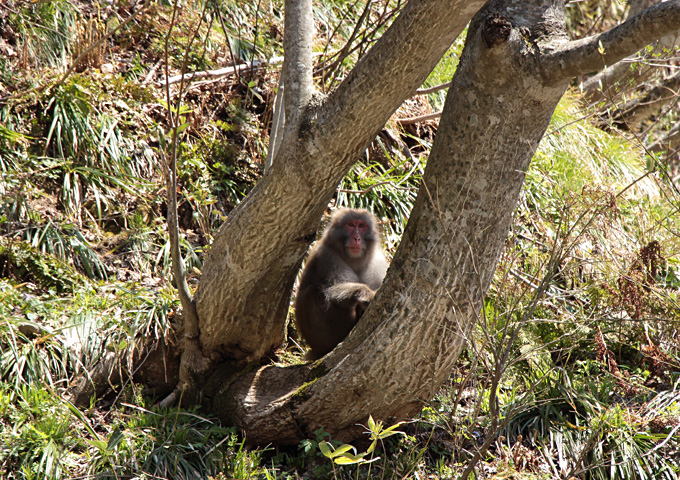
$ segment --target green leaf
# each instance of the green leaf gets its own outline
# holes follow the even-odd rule
[[[320,442],[318,445],[320,450],[323,455],[330,459],[333,459],[332,455],[331,446],[329,443],[324,441],[325,442]]]
[[[111,435],[108,441],[107,448],[110,450],[115,449],[115,448],[121,441],[124,437],[123,433],[117,426],[114,431]]]
[[[178,134],[181,133],[189,127],[191,123],[187,121],[187,122],[182,123],[181,125],[177,127],[177,132]]]
[[[99,436],[93,428],[90,423],[86,416],[74,405],[69,401],[65,400],[66,405],[73,415],[77,417],[81,422],[89,433],[96,438],[99,438]]]
[[[337,448],[333,454],[334,456],[338,456],[344,454],[349,451],[351,450],[356,452],[356,448],[351,445],[347,444],[343,444]]]
[[[598,41],[598,53],[599,51],[600,55],[604,55],[605,51],[605,49],[601,41]]]
[[[365,453],[354,455],[347,453],[344,454],[334,459],[334,462],[339,465],[348,465],[360,463],[364,463],[365,461],[364,459]]]
[[[367,450],[367,453],[372,453],[375,449],[377,445],[377,438],[373,440],[373,441]]]
[[[396,428],[397,428],[403,424],[405,422],[399,422],[382,431],[378,436],[379,439],[383,439],[393,435],[396,434],[405,434],[405,433],[401,431],[397,431]]]
[[[376,424],[373,418],[372,419],[372,415],[369,415],[368,422],[368,427],[371,432],[375,432]]]
[[[103,451],[107,450],[107,444],[105,441],[99,440],[88,440],[87,442],[91,445],[98,449],[98,450]]]
[[[345,453],[351,450],[356,452],[356,448],[348,444],[344,444],[334,449],[332,445],[328,442],[319,442],[319,448],[323,455],[330,459],[343,455],[347,455]]]

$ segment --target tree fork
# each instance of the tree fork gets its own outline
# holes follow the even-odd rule
[[[302,112],[298,124],[287,116],[284,136],[272,165],[249,196],[231,213],[217,235],[206,258],[196,299],[201,333],[200,341],[206,355],[255,362],[282,342],[290,295],[297,271],[318,227],[320,220],[342,177],[355,162],[365,146],[383,126],[390,116],[421,84],[483,1],[411,0],[387,31],[335,91],[323,98],[313,98]],[[287,97],[290,82],[284,79]]]
[[[290,367],[267,366],[225,383],[213,398],[213,411],[226,421],[245,430],[249,444],[295,443],[321,426],[337,440],[352,440],[369,414],[384,421],[412,416],[432,397],[449,374],[478,315],[505,240],[530,160],[572,75],[594,66],[591,58],[580,61],[574,52],[594,46],[605,37],[615,55],[629,55],[648,42],[648,36],[635,34],[633,43],[618,37],[638,29],[625,24],[613,35],[570,43],[565,28],[563,5],[548,1],[490,1],[470,23],[467,41],[451,86],[416,205],[384,283],[357,326],[335,350],[314,364]],[[644,12],[633,21],[646,23]],[[663,34],[662,30],[654,26],[654,35]],[[650,20],[659,13],[651,10]]]

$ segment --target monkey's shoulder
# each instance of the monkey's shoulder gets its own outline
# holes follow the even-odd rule
[[[376,291],[382,284],[387,268],[387,263],[384,264],[378,264],[371,268],[363,272],[359,279],[363,283],[367,284],[371,288]]]

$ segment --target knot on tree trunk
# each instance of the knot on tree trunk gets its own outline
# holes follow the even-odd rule
[[[485,20],[483,27],[481,31],[482,37],[487,47],[491,48],[497,45],[505,42],[509,38],[512,27],[511,23],[497,12]]]

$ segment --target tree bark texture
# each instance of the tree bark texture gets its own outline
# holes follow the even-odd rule
[[[286,127],[284,138],[272,166],[247,198],[232,212],[217,234],[205,262],[196,300],[200,329],[200,341],[204,354],[216,362],[225,359],[256,360],[280,344],[283,338],[291,290],[302,259],[314,237],[324,211],[341,179],[389,117],[410,94],[418,88],[483,1],[415,0],[409,3],[381,39],[334,92],[326,98],[310,102],[297,125]]]
[[[314,93],[313,82],[313,57],[314,21],[313,17],[312,0],[287,0],[285,4],[285,25],[284,48],[286,55],[283,67],[282,76],[287,84],[284,99],[284,114],[288,119],[289,124],[297,125],[305,107],[309,104]]]
[[[570,42],[565,31],[563,2],[544,0],[490,0],[470,23],[466,45],[451,86],[417,202],[384,283],[356,328],[332,353],[312,364],[283,368],[269,365],[221,383],[216,380],[205,391],[214,413],[245,430],[249,444],[296,443],[322,427],[339,441],[357,437],[368,415],[387,421],[411,417],[431,398],[449,374],[478,315],[505,240],[530,160],[571,77],[596,65],[591,52],[602,42],[612,49],[608,59],[622,58],[650,42],[642,27],[646,24],[661,36],[664,30],[653,26],[659,12],[654,10],[646,20],[636,17],[636,25],[619,28],[620,35],[634,35],[637,43],[612,35]],[[274,263],[279,271],[266,270],[266,274],[287,279],[315,229],[316,222],[343,170],[353,159],[342,152],[357,142],[367,125],[354,108],[337,97],[324,103],[316,120],[308,126],[315,143],[293,141],[280,152],[332,153],[332,162],[319,160],[323,167],[303,175],[295,161],[275,162],[272,172],[257,197],[261,207],[247,201],[233,223],[228,222],[219,235],[225,239],[211,253],[211,262],[219,262],[225,269],[248,268],[246,263],[235,263],[230,248],[237,249],[239,236],[255,239],[268,259],[276,252],[287,260]],[[228,326],[215,327],[214,321],[202,320],[210,335],[233,334],[233,325],[248,328],[233,311],[223,310],[204,293],[202,314],[216,314]],[[278,234],[293,250],[281,251],[246,231],[249,220],[261,225],[263,215],[274,229],[281,221],[286,227]],[[320,199],[318,205],[304,206],[270,186],[276,175],[301,184],[297,196]],[[316,121],[325,128],[346,128],[341,147],[317,134]],[[275,208],[284,199],[300,206],[297,214],[305,219],[294,223]],[[349,77],[343,94],[353,98],[353,90],[374,78]],[[266,296],[253,295],[253,312],[264,313]],[[664,14],[680,14],[680,1],[671,1],[675,9],[666,9]],[[262,324],[273,319],[249,314]],[[244,216],[246,211],[256,214],[255,220]],[[429,15],[442,16],[442,12],[429,11]]]

